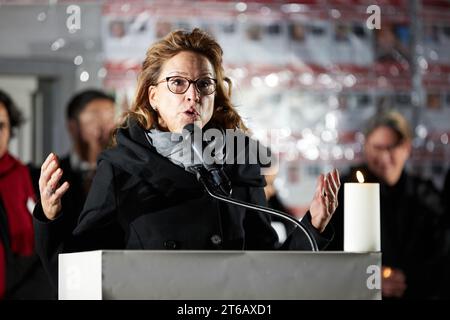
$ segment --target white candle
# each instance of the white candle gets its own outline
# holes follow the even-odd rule
[[[380,208],[379,183],[344,183],[344,251],[353,252],[374,252],[381,251],[380,242]],[[357,180],[361,181],[359,176]]]

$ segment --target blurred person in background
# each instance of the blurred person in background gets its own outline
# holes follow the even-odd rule
[[[62,205],[69,218],[65,220],[64,225],[60,227],[60,231],[64,234],[69,234],[75,227],[89,191],[97,165],[97,159],[99,155],[109,144],[113,129],[115,128],[115,101],[113,97],[100,90],[92,89],[88,89],[75,94],[68,103],[66,113],[68,130],[72,141],[72,149],[68,154],[60,158],[54,156],[62,171],[62,179],[70,184],[70,190],[66,193],[62,199]],[[31,168],[34,188],[37,194],[39,194],[39,183],[40,168]],[[56,274],[51,270],[47,270],[51,274]],[[53,278],[55,285],[57,280]]]
[[[395,111],[388,111],[376,115],[366,124],[364,154],[366,163],[356,167],[352,167],[349,175],[343,178],[343,182],[357,182],[355,173],[359,170],[363,173],[365,182],[373,182],[380,183],[381,234],[382,268],[382,292],[383,298],[438,298],[438,287],[443,275],[442,262],[443,253],[442,232],[442,225],[443,209],[439,193],[432,182],[409,174],[405,170],[405,165],[411,153],[412,132],[406,119],[399,113]],[[343,192],[339,192],[339,205],[337,211],[332,220],[336,234],[327,250],[343,250],[343,228],[344,224],[343,205]]]
[[[39,259],[34,250],[34,234],[31,214],[35,204],[35,197],[29,172],[26,166],[9,153],[9,143],[14,134],[14,130],[20,126],[23,121],[22,114],[8,94],[0,89],[0,299],[44,299],[51,298],[51,289]]]

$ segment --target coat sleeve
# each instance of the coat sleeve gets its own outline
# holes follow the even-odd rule
[[[114,168],[108,161],[101,161],[99,165],[83,209],[80,215],[77,226],[73,232],[73,236],[82,239],[79,244],[83,250],[110,249],[118,249],[123,248],[124,244],[121,229],[117,218],[118,216],[117,196],[115,178]]]
[[[83,251],[101,249],[116,249],[123,248],[123,234],[116,218],[116,207],[114,179],[114,169],[108,162],[102,161],[99,165],[82,212],[79,217],[78,223],[75,227],[72,222],[73,216],[70,212],[70,208],[63,208],[59,216],[54,220],[48,220],[45,216],[41,204],[37,204],[33,213],[36,242],[36,250],[42,261],[54,284],[57,284],[58,266],[58,254],[62,253]]]
[[[334,235],[334,230],[331,224],[328,224],[324,231],[321,234],[311,223],[311,215],[309,211],[308,211],[303,218],[301,222],[315,240],[319,249],[323,251],[332,240]],[[312,250],[311,246],[305,234],[297,226],[288,236],[281,249],[298,250]]]

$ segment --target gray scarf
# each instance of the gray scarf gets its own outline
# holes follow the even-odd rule
[[[173,163],[183,168],[189,172],[193,172],[192,168],[200,164],[199,160],[193,154],[189,140],[184,140],[182,134],[162,131],[155,128],[146,132],[150,142],[159,154],[169,159]],[[223,158],[223,145],[219,148],[214,148],[215,152],[213,159],[215,163],[221,163]],[[215,141],[213,141],[211,147],[215,147]]]

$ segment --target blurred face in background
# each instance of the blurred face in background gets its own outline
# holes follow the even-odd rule
[[[85,161],[89,154],[97,154],[107,147],[112,132],[115,127],[115,108],[112,101],[105,99],[95,99],[86,105],[79,115],[77,120],[69,120],[69,129],[71,133],[82,159]]]
[[[8,146],[10,138],[10,123],[8,113],[6,107],[0,101],[0,157],[4,157],[3,156],[8,150]]]
[[[397,132],[390,128],[385,126],[381,126],[372,131],[366,138],[365,147],[365,155],[368,166],[371,172],[375,174],[379,179],[391,186],[395,185],[399,180],[406,162],[410,155],[411,149],[411,144],[409,140],[405,139],[401,140]]]
[[[105,99],[103,100],[97,99],[90,102],[80,114],[79,117],[79,127],[82,140],[88,143],[94,143],[106,146],[109,140],[111,133],[115,126],[114,118],[115,114],[114,105],[111,101]]]

